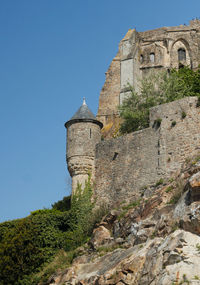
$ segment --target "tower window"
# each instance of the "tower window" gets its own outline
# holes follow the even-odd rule
[[[150,53],[150,62],[153,63],[155,62],[155,53]]]
[[[143,63],[144,62],[144,58],[142,54],[140,56],[140,63]]]
[[[90,139],[91,137],[92,132],[90,128]]]
[[[179,61],[183,61],[186,60],[186,53],[185,49],[181,48],[179,49],[178,50],[178,59]]]

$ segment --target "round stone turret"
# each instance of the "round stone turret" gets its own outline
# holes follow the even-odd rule
[[[101,133],[100,131],[103,126],[101,122],[97,120],[93,114],[89,109],[84,99],[82,105],[71,119],[64,124],[67,129],[67,138],[66,159],[68,167],[69,172],[72,178],[72,195],[75,193],[78,182],[83,188],[88,178],[88,175],[90,172],[93,178],[94,174],[94,166],[95,146],[101,139]]]

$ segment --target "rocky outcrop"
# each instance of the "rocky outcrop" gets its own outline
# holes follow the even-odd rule
[[[151,186],[150,188],[141,190],[141,198],[137,201],[117,203],[115,211],[114,209],[106,216],[102,220],[93,231],[93,235],[82,255],[73,260],[71,267],[62,272],[51,277],[48,284],[54,285],[73,284],[85,285],[90,284],[100,285],[109,284],[114,284],[121,285],[126,284],[143,285],[200,284],[200,201],[199,197],[200,185],[200,162],[192,161],[189,166],[185,165],[181,171],[167,181],[161,182]]]

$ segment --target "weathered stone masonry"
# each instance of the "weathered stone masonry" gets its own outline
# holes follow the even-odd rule
[[[101,142],[96,145],[95,160],[95,194],[99,202],[106,202],[111,204],[119,200],[132,199],[137,198],[140,190],[147,185],[155,183],[161,178],[170,177],[175,171],[180,169],[182,163],[189,157],[200,152],[200,107],[197,108],[197,97],[186,97],[186,98],[166,104],[160,105],[155,107],[150,110],[150,127],[146,129],[139,131],[114,139],[106,140]],[[156,119],[162,119],[160,127],[155,124]]]
[[[67,129],[67,140],[66,159],[68,167],[69,172],[72,178],[72,195],[75,193],[78,182],[83,188],[88,178],[88,174],[91,173],[93,179],[94,171],[94,167],[95,145],[100,141],[101,135],[100,130],[103,124],[96,120],[94,116],[87,106],[84,99],[83,104],[71,119],[64,124]]]
[[[200,20],[192,20],[189,25],[183,25],[172,27],[164,27],[153,30],[143,32],[139,32],[134,29],[130,29],[120,43],[117,55],[113,60],[106,74],[106,79],[100,95],[97,119],[103,123],[104,127],[112,121],[117,127],[118,123],[118,106],[129,93],[127,89],[127,84],[131,84],[137,91],[138,89],[139,79],[142,79],[152,71],[167,70],[174,68],[178,68],[182,66],[188,66],[192,69],[196,69],[200,63]]]
[[[114,136],[119,125],[118,106],[129,93],[126,85],[131,83],[137,92],[139,80],[153,71],[176,69],[186,66],[196,70],[200,62],[200,20],[192,20],[188,26],[184,25],[173,27],[166,27],[144,32],[138,32],[134,29],[128,31],[120,43],[117,55],[113,60],[106,74],[106,80],[100,95],[97,119],[87,107],[85,101],[76,113],[65,125],[67,129],[67,153],[66,157],[69,171],[72,178],[72,195],[76,189],[78,183],[84,184],[88,177],[89,170],[95,183],[95,194],[98,202],[112,204],[118,200],[133,199],[137,198],[141,189],[147,185],[156,183],[160,178],[169,177],[180,168],[185,159],[200,152],[200,109],[197,105],[197,97],[189,97],[152,108],[150,112],[150,127],[118,138],[101,141],[101,133],[106,138]],[[161,120],[161,125],[155,124],[156,119]],[[103,132],[100,131],[104,124]]]

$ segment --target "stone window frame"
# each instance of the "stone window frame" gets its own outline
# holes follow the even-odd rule
[[[155,63],[155,54],[156,53],[152,52],[149,54],[149,58],[151,63]]]
[[[177,50],[178,54],[178,59],[179,63],[181,61],[186,61],[186,49],[185,49],[182,47],[181,47]]]

